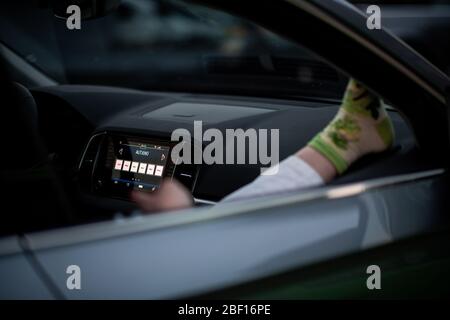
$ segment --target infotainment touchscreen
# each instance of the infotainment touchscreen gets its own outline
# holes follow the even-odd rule
[[[80,161],[78,178],[79,184],[82,190],[96,195],[123,200],[130,200],[130,191],[152,192],[157,190],[165,179],[175,179],[182,184],[189,190],[193,191],[199,172],[199,166],[171,161],[171,151],[178,141],[171,141],[169,137],[162,138],[128,134],[119,132],[102,132],[93,135],[84,151]]]
[[[155,191],[160,185],[163,178],[166,174],[169,158],[170,146],[155,142],[130,139],[123,137],[116,137],[109,142],[108,154],[106,163],[110,173],[110,191],[130,190],[131,189],[146,191]]]

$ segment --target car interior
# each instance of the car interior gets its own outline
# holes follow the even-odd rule
[[[57,42],[63,60],[41,59],[39,55],[50,52],[42,34],[44,26],[38,26],[34,31],[23,25],[14,32],[1,32],[2,61],[15,82],[6,88],[5,96],[10,97],[6,114],[5,147],[13,157],[4,156],[2,178],[8,181],[5,201],[16,208],[18,214],[2,225],[1,234],[32,231],[112,219],[118,212],[128,216],[138,208],[129,198],[130,190],[153,192],[165,178],[176,179],[190,190],[197,206],[212,205],[227,195],[247,184],[259,175],[261,165],[239,164],[214,165],[198,164],[175,164],[169,155],[176,141],[172,141],[171,134],[175,129],[182,128],[192,132],[194,120],[203,122],[203,129],[216,128],[225,133],[225,129],[280,129],[280,161],[294,153],[305,144],[333,118],[339,107],[340,99],[348,79],[342,72],[305,50],[300,55],[284,49],[274,54],[273,48],[262,46],[275,36],[262,31],[257,35],[266,40],[231,54],[223,47],[221,53],[206,54],[195,52],[204,45],[209,46],[212,40],[190,35],[183,45],[196,47],[183,58],[170,44],[177,40],[165,39],[165,43],[154,42],[160,51],[145,49],[138,34],[125,47],[121,42],[132,26],[130,20],[141,23],[144,18],[135,11],[147,1],[125,1],[123,6],[112,16],[86,22],[87,26],[78,34],[64,29],[57,18],[44,20],[65,42]],[[329,184],[336,185],[437,168],[441,162],[425,156],[418,147],[411,127],[394,107],[388,107],[393,122],[396,138],[394,147],[385,153],[361,159],[344,175]],[[257,29],[242,22],[237,22],[232,30],[226,46],[239,46],[232,41],[242,41],[244,31],[253,36]],[[109,50],[117,54],[109,57],[93,51],[100,31],[104,33]],[[9,44],[10,37],[36,40],[36,53]],[[155,158],[139,167],[135,154],[150,149],[157,150]],[[179,74],[162,68],[147,72],[151,68],[158,69],[158,64],[171,64],[174,69],[182,58],[190,65]],[[106,19],[118,19],[123,28],[110,33],[105,32],[111,21]],[[58,81],[58,61],[66,63],[66,81]],[[160,16],[171,17],[174,7],[157,7]],[[148,57],[134,55],[138,50],[151,55],[153,65],[141,67]],[[409,33],[407,41],[422,42],[421,32]],[[29,13],[20,12],[23,20],[30,20]],[[192,18],[182,11],[180,21]],[[448,61],[439,60],[438,64],[448,68]],[[22,221],[26,212],[35,212],[35,216],[27,214],[27,222]],[[1,24],[14,23],[9,18]],[[45,8],[38,14],[49,14]],[[43,81],[38,77],[48,78],[52,81]],[[140,59],[138,66],[131,63]],[[211,39],[218,36],[212,31]]]

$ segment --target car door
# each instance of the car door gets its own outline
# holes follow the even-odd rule
[[[432,231],[446,223],[445,214],[447,210],[446,194],[448,183],[444,167],[446,159],[442,159],[443,166],[408,175],[312,191],[301,195],[289,195],[174,214],[131,219],[121,222],[107,222],[83,226],[23,235],[19,239],[26,240],[24,248],[35,257],[37,265],[21,258],[19,262],[25,272],[31,265],[40,284],[48,277],[45,293],[53,286],[66,298],[167,298],[196,295],[269,276],[313,263],[360,251],[392,241]],[[448,120],[444,92],[449,80],[425,60],[390,34],[382,30],[373,32],[365,29],[366,18],[353,8],[339,1],[266,0],[256,3],[237,1],[198,1],[205,4],[244,16],[294,41],[302,43],[344,71],[358,79],[394,104],[409,120],[421,147],[435,157],[437,148],[448,148]],[[82,290],[67,289],[67,268],[73,264],[80,267],[82,278]],[[434,123],[433,139],[430,140],[429,123]],[[6,254],[2,256],[8,269],[9,258]],[[362,64],[364,60],[370,60],[372,64]],[[20,271],[13,277],[23,277]],[[427,105],[427,112],[423,112],[423,105]]]

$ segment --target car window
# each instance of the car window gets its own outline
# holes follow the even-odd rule
[[[0,39],[4,44],[60,83],[112,85],[150,90],[240,94],[249,95],[286,97],[310,96],[323,98],[340,99],[347,81],[344,75],[301,46],[291,43],[248,21],[211,9],[175,0],[122,0],[118,10],[112,14],[98,19],[83,21],[81,30],[69,30],[64,20],[56,18],[50,8],[40,5],[38,1],[17,0],[0,2]],[[386,1],[369,1],[381,5],[383,24],[444,71],[449,73],[449,46],[446,35],[450,12],[442,9],[439,0]],[[367,1],[352,0],[363,12],[368,7]],[[425,12],[440,14],[425,21],[421,16]]]
[[[252,23],[225,13],[181,1],[137,0],[122,0],[118,10],[112,14],[98,19],[82,21],[81,30],[68,30],[65,20],[55,18],[50,9],[32,6],[26,11],[22,10],[23,2],[19,1],[0,3],[0,36],[2,41],[43,71],[62,83],[114,85],[144,89],[223,93],[250,94],[278,96],[318,96],[328,98],[340,98],[347,82],[346,77],[300,46],[295,45]]]

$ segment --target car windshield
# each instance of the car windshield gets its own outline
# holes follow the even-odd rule
[[[115,12],[101,18],[82,21],[80,30],[68,30],[65,20],[56,18],[51,9],[43,5],[36,5],[37,1],[2,1],[0,5],[0,39],[5,45],[59,83],[112,85],[149,90],[281,96],[312,96],[335,99],[341,96],[348,78],[303,48],[279,37],[268,31],[245,20],[211,9],[175,0],[123,0]]]

